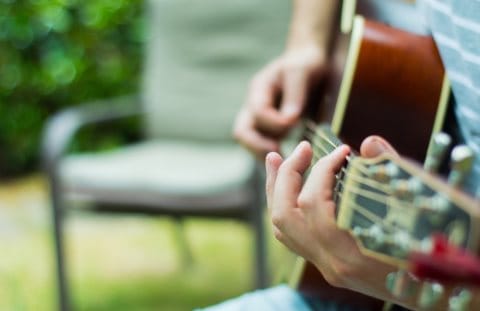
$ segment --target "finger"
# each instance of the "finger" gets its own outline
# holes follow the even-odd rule
[[[331,201],[333,198],[333,189],[335,185],[335,175],[340,170],[344,163],[347,156],[351,150],[347,145],[342,145],[334,150],[333,152],[319,160],[313,167],[303,187],[300,197],[303,200],[307,202],[312,201],[312,202]]]
[[[251,82],[251,83],[247,100],[247,106],[252,107],[253,111],[255,126],[256,128],[267,136],[280,137],[285,135],[294,123],[292,119],[285,116],[278,110],[279,99],[284,91],[279,82],[280,76],[280,68],[278,63],[274,62],[264,71]]]
[[[266,136],[278,139],[285,137],[288,133],[291,128],[295,125],[296,121],[297,120],[289,119],[282,115],[276,108],[266,107],[264,109],[255,113],[255,126],[257,130]]]
[[[235,122],[233,133],[234,138],[241,144],[249,150],[253,152],[259,159],[263,161],[267,153],[273,151],[278,151],[280,147],[280,143],[278,140],[265,136],[254,128],[253,121],[249,110],[244,110],[239,113]]]
[[[292,244],[293,244],[286,234],[284,234],[277,226],[273,225],[273,234],[275,238],[275,239],[281,243],[289,249],[295,253],[296,253],[296,249],[295,248]]]
[[[286,134],[293,123],[280,113],[277,107],[277,100],[280,91],[275,87],[265,82],[257,82],[257,85],[251,89],[249,96],[247,105],[251,106],[253,110],[254,122],[255,128],[267,136],[274,137],[280,137]]]
[[[282,157],[278,153],[274,152],[270,152],[265,159],[266,173],[266,188],[267,202],[267,206],[270,208],[273,197],[275,181],[276,181],[278,170],[283,161]]]
[[[280,148],[280,142],[276,140],[266,137],[254,130],[249,129],[245,129],[242,134],[237,135],[237,140],[246,148],[255,154],[259,159],[263,160],[266,154],[273,151],[278,152]]]
[[[267,107],[275,107],[277,98],[280,91],[275,77],[260,77],[255,79],[250,86],[249,91],[247,98],[247,106],[253,107],[256,110],[261,110]]]
[[[293,238],[283,231],[278,228],[277,226],[273,225],[273,233],[276,239],[280,242],[290,250],[298,255],[303,256],[305,255],[305,253],[302,249],[301,245],[297,243],[295,238]],[[299,232],[294,232],[297,233]]]
[[[282,115],[286,117],[290,120],[296,120],[300,115],[306,103],[306,100],[309,88],[309,80],[304,70],[296,69],[298,70],[292,70],[287,73],[284,78],[283,96],[281,106],[281,111]]]
[[[285,211],[281,210],[286,207],[296,207],[296,203],[298,195],[300,192],[303,182],[303,176],[310,164],[312,157],[312,149],[310,144],[304,141],[299,144],[291,155],[283,162],[278,171],[275,186],[273,207],[276,208],[276,212],[281,213]],[[272,213],[274,212],[272,208]]]
[[[398,156],[397,152],[386,140],[381,137],[377,136],[368,136],[362,143],[360,148],[360,152],[361,156],[370,158],[378,156],[384,153],[388,153],[393,154]]]

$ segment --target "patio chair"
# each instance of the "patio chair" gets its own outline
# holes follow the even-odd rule
[[[289,17],[289,0],[237,0],[233,1],[213,0],[192,1],[188,0],[150,0],[147,5],[149,37],[147,44],[140,93],[136,95],[82,105],[59,112],[47,122],[43,140],[43,161],[51,188],[50,192],[53,209],[53,223],[60,310],[71,309],[64,249],[64,220],[68,212],[74,208],[73,202],[88,202],[89,210],[100,212],[135,213],[170,216],[179,221],[186,216],[231,218],[240,220],[250,225],[254,234],[254,256],[255,268],[252,274],[258,288],[267,286],[267,263],[263,223],[263,181],[254,159],[231,139],[231,129],[234,117],[243,100],[247,82],[262,65],[281,51]],[[88,126],[138,115],[143,122],[146,136],[144,141],[108,152],[69,154],[68,149],[79,130]]]

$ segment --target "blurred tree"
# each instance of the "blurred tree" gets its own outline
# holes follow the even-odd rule
[[[93,99],[106,98],[135,92],[138,82],[144,33],[142,11],[143,3],[139,0],[0,0],[0,176],[19,174],[34,169],[37,162],[40,136],[45,119],[59,109]],[[133,125],[129,122],[118,130],[107,132],[102,140],[91,141],[92,135],[83,133],[83,139],[78,142],[79,146],[89,145],[94,147],[111,146],[130,138]]]

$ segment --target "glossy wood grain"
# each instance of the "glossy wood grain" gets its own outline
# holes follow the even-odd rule
[[[374,134],[383,136],[393,144],[401,154],[423,163],[434,123],[443,82],[444,70],[438,53],[431,37],[415,35],[392,28],[382,24],[366,20],[365,25],[365,31],[357,64],[353,83],[342,126],[339,134],[343,140],[358,149],[362,140],[366,137]]]

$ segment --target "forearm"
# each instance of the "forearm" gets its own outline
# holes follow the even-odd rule
[[[294,0],[292,17],[287,45],[287,50],[295,48],[314,45],[326,51],[328,47],[336,18],[339,5],[339,1],[335,0]]]

